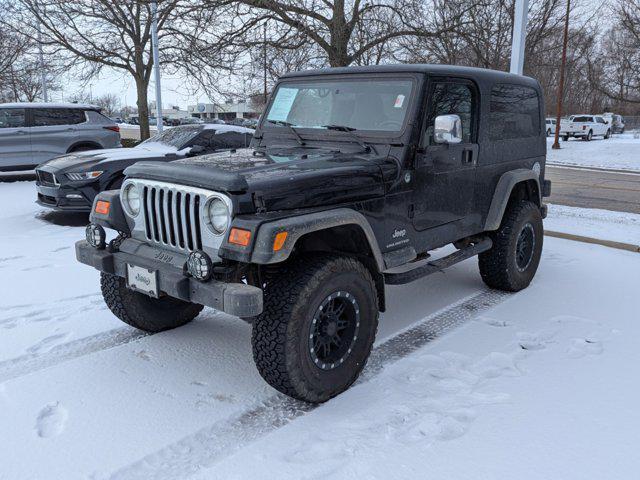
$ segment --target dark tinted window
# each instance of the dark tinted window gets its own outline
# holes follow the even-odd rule
[[[76,125],[86,121],[84,111],[78,109],[56,108],[51,108],[49,109],[34,109],[34,126]]]
[[[596,117],[597,124],[598,123],[603,123],[601,124],[607,123],[600,117]]]
[[[490,111],[489,133],[492,140],[499,140],[532,137],[540,135],[540,105],[537,91],[528,87],[504,84],[500,84],[493,87],[491,96]]]
[[[454,114],[459,116],[462,123],[463,143],[470,143],[472,140],[472,123],[473,101],[473,94],[471,88],[467,84],[451,83],[437,83],[434,88],[430,101],[430,106],[427,121],[427,133],[430,145],[435,144],[433,137],[434,122],[436,117],[442,115]]]
[[[589,123],[593,122],[593,118],[592,117],[582,116],[576,116],[571,119],[572,122],[581,123]]]
[[[0,128],[16,128],[25,126],[25,109],[0,109]]]

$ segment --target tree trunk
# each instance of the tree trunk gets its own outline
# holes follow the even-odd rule
[[[148,83],[143,79],[136,78],[137,100],[138,113],[140,133],[140,140],[147,140],[150,136],[149,121],[148,98]]]

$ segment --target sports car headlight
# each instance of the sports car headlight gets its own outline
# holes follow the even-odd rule
[[[78,181],[94,179],[100,176],[104,171],[91,171],[89,172],[76,172],[66,173],[67,178],[73,181]]]
[[[140,208],[141,203],[139,190],[135,184],[130,183],[126,185],[122,192],[122,202],[124,207],[126,211],[130,216],[135,217],[139,214]]]
[[[223,234],[227,229],[230,222],[230,213],[227,204],[219,198],[214,198],[209,201],[206,209],[207,223],[211,231],[216,234],[219,235]]]

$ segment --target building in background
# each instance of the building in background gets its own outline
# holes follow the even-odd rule
[[[238,102],[228,101],[223,104],[203,103],[199,103],[195,105],[188,105],[188,111],[189,115],[195,117],[203,119],[221,119],[225,121],[230,121],[237,118],[258,118],[260,114],[249,102],[245,101]]]

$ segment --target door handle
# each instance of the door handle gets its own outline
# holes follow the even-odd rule
[[[465,164],[473,164],[474,162],[474,157],[473,153],[474,153],[472,149],[465,149],[463,150],[462,159],[462,163]]]

